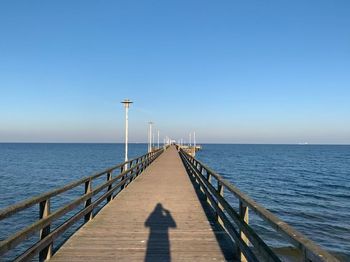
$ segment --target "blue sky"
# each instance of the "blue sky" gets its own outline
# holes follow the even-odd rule
[[[130,110],[130,141],[143,143],[147,138],[147,121],[153,120],[163,136],[188,139],[188,133],[195,130],[199,142],[240,143],[350,143],[350,1],[342,1],[231,1],[21,1],[0,2],[0,142],[119,142],[123,140],[124,112],[120,101],[127,97],[135,101]]]

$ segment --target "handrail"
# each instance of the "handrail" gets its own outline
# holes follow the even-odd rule
[[[280,261],[277,256],[255,232],[248,224],[248,210],[251,209],[256,214],[271,225],[273,229],[285,236],[287,240],[303,253],[303,261],[338,261],[335,257],[289,225],[281,220],[276,216],[243,193],[228,181],[223,178],[208,167],[181,149],[179,149],[180,155],[189,173],[194,177],[204,193],[210,201],[209,201],[221,220],[229,220],[225,214],[225,211],[229,216],[231,220],[233,220],[239,229],[240,238],[238,240],[235,232],[228,232],[240,247],[239,253],[243,262],[248,254],[242,247],[244,241],[248,247],[249,240],[264,261]],[[223,196],[223,190],[224,188],[235,196],[239,201],[239,213],[236,212]],[[216,179],[217,188],[214,187],[211,178]],[[224,228],[228,231],[227,227],[232,226],[224,223]]]
[[[15,213],[39,203],[44,199],[50,198],[57,195],[65,192],[84,183],[89,180],[98,178],[105,174],[109,172],[113,172],[115,169],[123,167],[126,164],[132,163],[134,161],[138,160],[140,157],[133,159],[117,165],[109,168],[90,176],[87,176],[64,186],[42,194],[12,205],[2,210],[0,210],[0,220],[10,216]]]
[[[40,216],[39,220],[19,231],[11,235],[6,239],[0,242],[0,256],[11,250],[36,232],[40,231],[40,238],[37,242],[18,257],[17,256],[16,261],[26,261],[33,257],[39,253],[39,260],[42,261],[48,259],[52,256],[53,241],[71,226],[84,216],[86,222],[93,219],[93,209],[106,200],[109,202],[125,187],[130,183],[151,163],[166,149],[159,149],[107,169],[101,172],[88,176],[56,189],[13,205],[6,208],[0,211],[0,221],[9,217],[38,203]],[[85,193],[62,207],[51,213],[50,206],[51,198],[81,185],[85,185]],[[51,231],[50,227],[53,222],[69,212],[74,210],[83,203],[85,203],[84,207],[77,213],[66,220],[63,224]],[[103,175],[107,175],[107,180],[93,189],[92,182]],[[100,196],[98,196],[98,200],[92,201],[92,197],[98,194],[104,189],[108,190]],[[119,174],[113,177],[112,174],[115,170],[119,170]]]

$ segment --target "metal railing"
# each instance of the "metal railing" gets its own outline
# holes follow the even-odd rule
[[[218,221],[224,228],[236,244],[239,257],[241,261],[282,261],[277,255],[259,236],[249,225],[249,209],[265,221],[276,231],[280,234],[300,251],[302,255],[302,261],[338,261],[336,258],[299,232],[286,223],[281,220],[269,211],[251,199],[226,180],[196,159],[180,149],[180,155],[188,172],[199,186],[201,190],[205,195],[209,203],[214,210]],[[237,198],[239,202],[238,212],[231,206],[224,195],[224,188],[227,194],[230,194]]]
[[[42,261],[50,258],[53,253],[53,242],[69,228],[84,217],[84,223],[92,219],[94,208],[98,207],[105,199],[107,204],[135,178],[165,150],[159,149],[152,152],[110,168],[94,175],[86,177],[54,190],[29,199],[0,210],[0,221],[38,204],[39,208],[39,219],[32,224],[19,231],[14,233],[4,240],[0,242],[0,261],[2,255],[11,250],[24,241],[39,231],[39,240],[15,259],[15,261],[27,261],[36,256],[39,252],[39,260]],[[52,198],[70,190],[77,188],[79,186],[84,186],[85,189],[84,194],[51,213],[50,204]],[[51,231],[50,228],[53,222],[58,220],[68,213],[77,209],[77,213],[67,219],[59,226]],[[106,181],[93,187],[91,182],[106,175]],[[83,208],[77,208],[83,204]],[[115,172],[119,173],[113,176]],[[97,199],[93,199],[94,195]]]

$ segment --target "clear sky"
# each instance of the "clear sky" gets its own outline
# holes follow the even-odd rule
[[[195,130],[199,142],[240,143],[350,143],[350,0],[296,0],[290,1],[278,0],[176,1],[107,1],[63,1],[22,1],[13,0],[0,2],[0,142],[119,142],[123,140],[124,112],[120,101],[128,97],[135,102],[130,109],[130,141],[145,142],[147,138],[147,121],[153,120],[162,135],[188,140],[188,133]]]

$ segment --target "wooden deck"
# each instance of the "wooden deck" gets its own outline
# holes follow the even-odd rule
[[[55,254],[50,261],[176,261],[180,260],[195,261],[225,261],[234,259],[234,248],[228,239],[228,235],[217,224],[205,201],[197,193],[174,146],[168,149],[158,158],[135,180],[101,211],[94,219],[87,223],[70,238]]]

